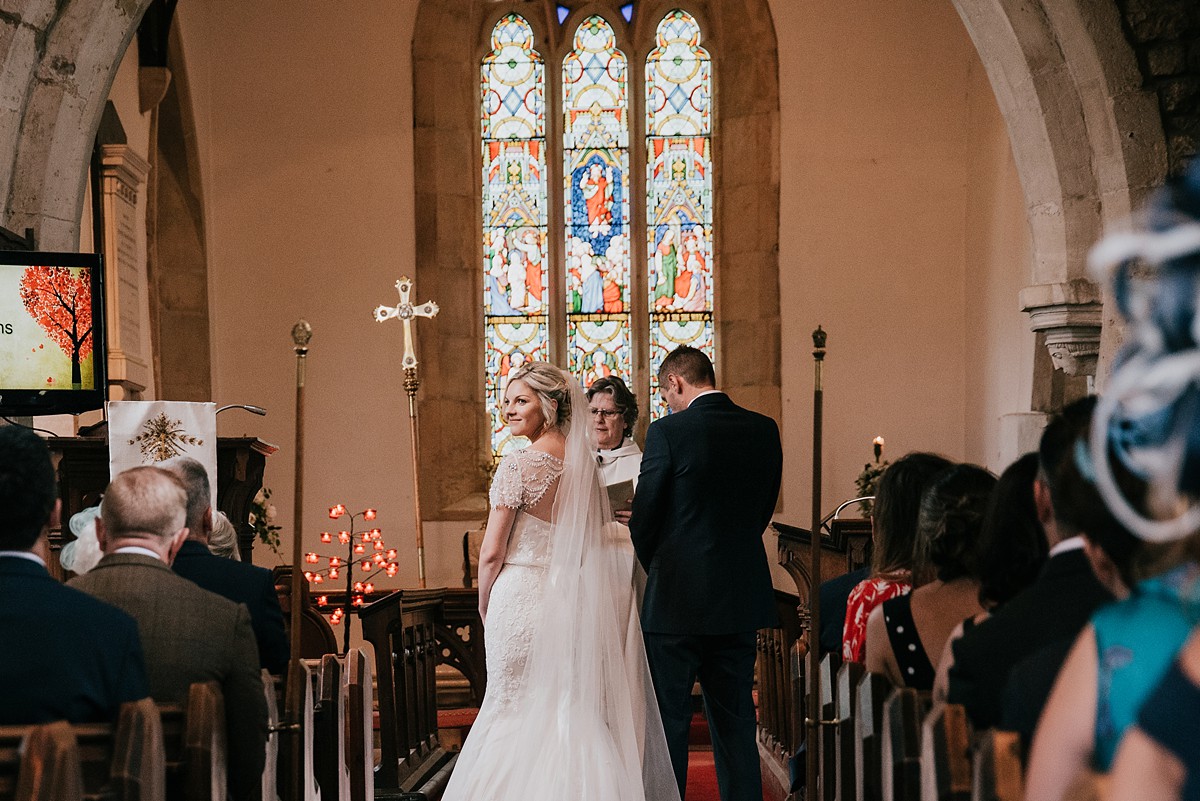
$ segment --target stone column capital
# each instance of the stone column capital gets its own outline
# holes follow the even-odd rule
[[[101,169],[104,179],[117,179],[116,191],[132,203],[136,204],[138,191],[146,179],[150,169],[149,162],[128,145],[124,144],[101,144]]]
[[[1102,328],[1102,299],[1097,285],[1085,279],[1074,279],[1063,283],[1034,285],[1023,289],[1020,294],[1021,309],[1030,316],[1030,326],[1033,331],[1044,335],[1047,349],[1056,368],[1071,376],[1095,376]]]

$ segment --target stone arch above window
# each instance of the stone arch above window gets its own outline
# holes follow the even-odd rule
[[[714,174],[713,291],[718,381],[739,403],[780,418],[778,65],[775,36],[767,0],[734,0],[687,2],[634,2],[630,16],[627,2],[494,2],[451,0],[421,0],[413,42],[417,281],[434,297],[446,298],[434,332],[422,339],[421,490],[428,519],[476,519],[486,512],[485,493],[491,461],[491,435],[484,380],[484,233],[481,224],[483,167],[480,140],[480,63],[491,47],[490,34],[495,23],[509,13],[519,13],[528,23],[548,76],[560,73],[578,23],[597,13],[611,26],[630,69],[630,116],[643,113],[641,77],[659,20],[676,7],[695,17],[715,63],[713,92],[716,102],[711,145]],[[564,209],[554,207],[562,193],[564,166],[560,156],[546,157],[551,188],[550,210],[559,227],[551,226],[550,241],[561,234]],[[547,91],[547,126],[562,127],[560,91],[553,80]],[[631,185],[644,187],[643,144],[630,160]],[[649,385],[648,358],[635,352],[634,382],[641,388]],[[553,359],[566,367],[566,319],[550,334],[565,343]],[[632,212],[631,228],[645,233],[644,206]],[[562,278],[547,295],[554,303],[564,296]],[[556,244],[559,271],[563,244]],[[556,255],[551,253],[549,270],[554,271]]]

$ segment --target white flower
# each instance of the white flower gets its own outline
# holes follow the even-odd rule
[[[248,523],[252,526],[256,525],[257,521],[257,515],[253,512],[248,513]]]
[[[275,505],[271,504],[266,507],[265,512],[265,518],[268,523],[273,523],[276,517],[277,511]]]
[[[263,504],[265,500],[264,489],[260,488],[256,494],[254,498],[252,503],[258,505]]]

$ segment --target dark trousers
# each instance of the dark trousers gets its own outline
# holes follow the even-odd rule
[[[722,801],[761,801],[763,796],[756,737],[756,717],[753,696],[753,675],[756,656],[756,631],[725,635],[681,635],[650,633],[644,635],[649,665],[681,798],[685,792],[688,756],[688,735],[692,716],[691,691],[696,679],[700,682],[712,740],[719,791]]]

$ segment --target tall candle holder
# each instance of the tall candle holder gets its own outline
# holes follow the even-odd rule
[[[313,552],[305,553],[304,562],[309,565],[326,565],[322,568],[305,571],[304,576],[312,586],[321,585],[327,580],[336,581],[345,576],[346,594],[342,605],[334,608],[330,614],[330,624],[339,625],[346,621],[343,639],[343,654],[349,650],[350,630],[348,618],[353,608],[363,606],[367,595],[375,589],[371,579],[384,572],[388,577],[395,577],[399,570],[396,549],[388,549],[377,526],[361,531],[356,531],[356,521],[373,522],[377,516],[377,510],[371,507],[351,515],[343,504],[339,503],[329,508],[329,517],[334,520],[348,516],[350,528],[334,533],[324,530],[320,535],[320,543],[333,545],[335,538],[338,544],[346,546],[346,557]],[[315,604],[322,609],[329,606],[329,597],[318,593]],[[356,567],[360,572],[359,581],[353,580]]]

